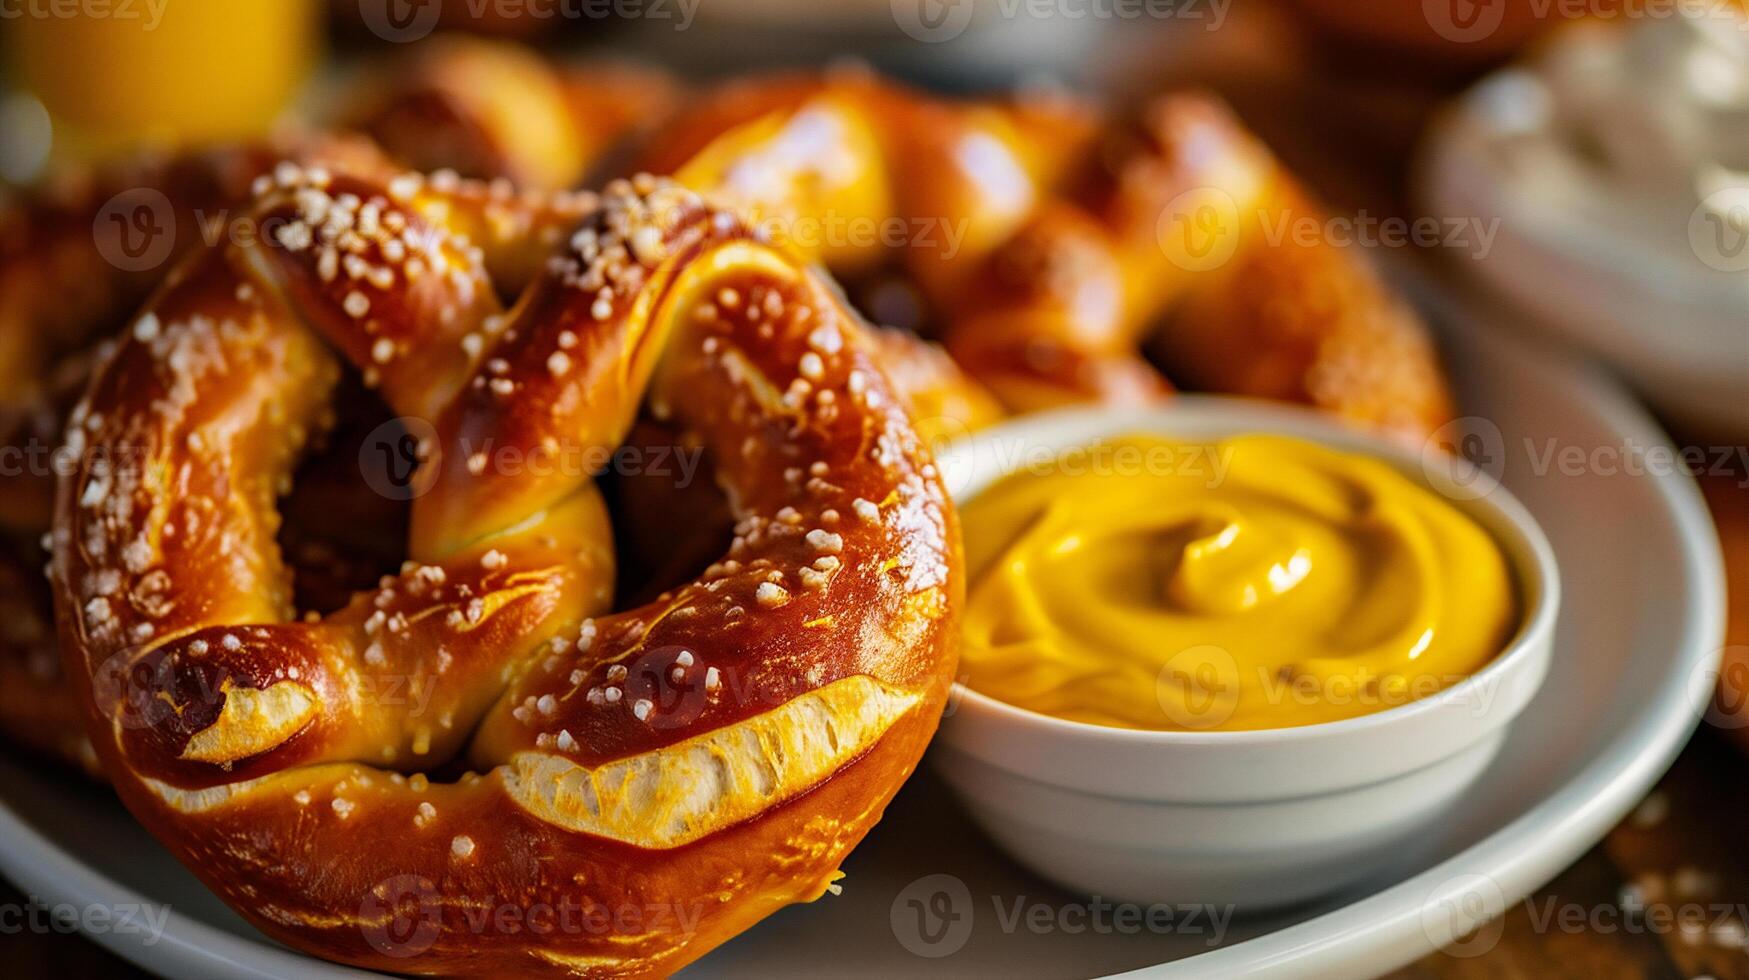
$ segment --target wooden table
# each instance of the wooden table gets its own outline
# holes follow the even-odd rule
[[[1744,952],[1745,913],[1749,908],[1749,854],[1741,815],[1749,805],[1748,761],[1715,732],[1703,728],[1642,806],[1582,859],[1533,896],[1516,905],[1485,934],[1499,936],[1492,948],[1475,957],[1436,953],[1392,975],[1396,980],[1538,980],[1550,977],[1582,977],[1586,980],[1657,980],[1709,976],[1724,980],[1749,977],[1749,953]]]
[[[1434,954],[1392,975],[1403,980],[1580,977],[1590,980],[1675,980],[1688,977],[1749,978],[1749,958],[1743,940],[1749,917],[1749,848],[1743,815],[1749,812],[1749,761],[1715,733],[1702,729],[1642,808],[1563,874],[1487,929],[1494,942],[1465,945],[1474,955]],[[1347,209],[1370,208],[1374,214],[1407,215],[1407,165],[1428,113],[1472,79],[1443,65],[1378,65],[1310,45],[1282,13],[1261,4],[1235,7],[1232,23],[1194,50],[1163,58],[1144,41],[1134,46],[1137,64],[1168,64],[1165,70],[1131,71],[1157,82],[1188,79],[1213,87],[1232,100],[1250,124],[1326,198]],[[0,933],[0,962],[6,975],[20,978],[82,976],[130,977],[143,975],[78,935]],[[26,899],[0,881],[0,909]]]

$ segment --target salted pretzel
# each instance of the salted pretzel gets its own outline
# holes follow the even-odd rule
[[[33,578],[46,558],[36,545],[49,526],[55,461],[68,411],[123,323],[181,257],[205,245],[250,199],[253,186],[283,160],[390,177],[401,171],[389,158],[418,169],[451,168],[485,183],[447,176],[460,223],[475,237],[500,243],[490,253],[495,281],[512,290],[532,279],[560,234],[581,216],[564,198],[523,193],[574,185],[609,159],[617,146],[665,112],[675,85],[656,72],[618,65],[562,66],[516,45],[461,38],[440,38],[343,89],[334,121],[373,140],[303,131],[259,141],[128,158],[89,172],[66,174],[0,211],[0,468],[0,531],[8,579]],[[301,589],[322,606],[332,593],[373,575],[381,530],[394,528],[380,498],[362,497],[332,467],[300,480],[301,498],[291,501],[288,555]],[[65,723],[79,714],[53,656],[46,656],[32,624],[53,618],[40,588],[10,590],[11,628],[0,628],[0,731],[88,768],[94,758],[79,727]],[[358,399],[348,397],[342,416],[356,415]]]
[[[93,367],[111,348],[113,334],[179,257],[195,251],[250,199],[252,184],[287,156],[360,168],[379,161],[368,144],[338,138],[298,135],[260,142],[202,149],[174,156],[133,158],[92,173],[62,180],[0,212],[0,469],[0,603],[0,727],[12,738],[93,771],[96,759],[78,722],[80,712],[64,680],[54,648],[51,607],[41,578],[47,550],[39,543],[49,529],[56,470],[65,464],[61,437],[68,411],[83,390]],[[142,264],[131,264],[120,235],[135,235]]]
[[[296,947],[357,966],[431,974],[668,974],[786,903],[817,898],[918,760],[947,696],[964,582],[955,523],[935,467],[870,351],[859,318],[802,262],[689,190],[649,179],[613,185],[511,309],[500,308],[482,246],[455,232],[450,199],[427,180],[284,172],[253,212],[278,235],[191,258],[133,322],[69,424],[82,461],[58,490],[52,574],[63,652],[106,766],[129,809],[220,896],[265,932]],[[339,371],[338,356],[366,371],[395,411],[428,424],[404,570],[329,616],[295,621],[286,571],[274,547],[275,501]],[[617,445],[644,403],[709,448],[738,523],[729,551],[700,576],[639,607],[607,615],[615,552],[594,474],[555,467],[509,477],[491,456]],[[623,909],[687,911],[638,930],[474,930],[471,914],[534,904],[595,914]],[[428,685],[424,713],[370,693],[385,674]]]
[[[517,44],[457,36],[439,36],[354,84],[339,121],[343,127],[365,133],[406,166],[423,171],[454,170],[464,177],[508,180],[521,189],[569,189],[583,184],[631,138],[668,115],[679,95],[679,84],[662,72],[625,63],[596,62],[584,65],[559,64]]]
[[[503,252],[505,262],[522,264],[493,270],[502,278],[525,282],[551,245],[520,225],[535,209],[527,200],[501,206],[520,192],[574,187],[649,120],[663,116],[675,85],[657,72],[619,65],[559,66],[518,45],[464,38],[440,38],[354,84],[336,121],[342,131],[368,134],[372,141],[312,131],[170,155],[148,154],[90,172],[66,175],[0,212],[0,445],[55,442],[73,393],[81,389],[102,341],[142,302],[167,269],[223,226],[225,216],[247,202],[253,184],[283,159],[353,171],[383,172],[391,158],[404,166],[508,183],[491,186],[469,183],[470,221],[493,224],[496,238],[529,243],[523,253]],[[11,482],[0,496],[0,529],[37,535],[46,527],[51,490],[40,477]],[[129,239],[137,239],[140,256],[127,255]]]
[[[96,171],[67,177],[0,212],[0,445],[57,444],[66,409],[81,389],[106,340],[143,301],[175,261],[221,233],[225,219],[248,202],[253,184],[283,159],[360,169],[387,165],[368,142],[314,134],[291,134],[274,139],[127,159]],[[38,469],[9,481],[0,498],[0,529],[35,536],[47,528],[53,485]]]
[[[1323,236],[1277,240],[1271,229],[1323,226],[1325,214],[1286,171],[1211,97],[1178,93],[1153,100],[1132,122],[1107,124],[1101,137],[1086,106],[1049,99],[1005,104],[952,103],[912,93],[861,71],[730,84],[684,111],[656,137],[645,164],[693,186],[720,188],[782,229],[793,228],[829,267],[850,277],[894,253],[927,306],[931,325],[958,363],[1016,412],[1086,400],[1129,403],[1159,398],[1170,388],[1141,354],[1147,348],[1174,381],[1209,390],[1305,402],[1418,442],[1450,418],[1451,402],[1432,344],[1414,313],[1388,292],[1359,256]],[[883,240],[834,240],[814,228],[827,215],[839,222],[929,221],[964,238],[913,236],[896,250]]]
[[[48,186],[0,210],[0,425],[28,411],[40,413],[40,401],[82,384],[82,372],[56,363],[88,349],[138,306],[176,260],[216,232],[224,215],[246,203],[253,183],[283,159],[353,171],[381,171],[392,158],[401,166],[506,182],[511,189],[475,187],[475,200],[576,186],[642,126],[665,114],[676,87],[660,73],[621,65],[559,66],[515,45],[464,38],[439,38],[337,96],[347,108],[328,123],[372,139],[323,135],[320,129],[258,141],[127,159],[91,172],[62,175]],[[47,498],[23,500],[11,492],[0,496],[0,525],[40,525]],[[474,217],[500,223],[500,238],[528,239],[515,222],[529,211],[478,206]],[[130,232],[143,248],[140,257],[125,254]],[[138,216],[156,219],[144,227],[128,227]]]

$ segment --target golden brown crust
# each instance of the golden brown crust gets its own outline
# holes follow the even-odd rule
[[[129,809],[217,892],[263,930],[297,947],[359,966],[426,973],[665,974],[786,903],[816,898],[917,761],[946,699],[963,588],[956,524],[938,475],[852,312],[804,264],[687,190],[646,179],[614,187],[511,310],[498,307],[483,252],[447,224],[457,196],[426,181],[293,172],[268,187],[253,212],[275,236],[192,258],[146,307],[72,418],[81,464],[59,485],[53,581],[64,656],[87,712],[87,725]],[[334,351],[367,372],[396,411],[431,425],[404,571],[330,616],[293,623],[286,571],[274,545],[276,493],[318,420],[338,369]],[[647,389],[651,412],[708,446],[738,522],[728,553],[701,576],[637,608],[606,616],[614,554],[593,472],[573,467],[506,470],[502,454],[613,447],[625,438]],[[664,910],[685,929],[627,926],[546,933],[478,926],[477,913],[558,907]],[[383,676],[418,682],[418,708],[380,696]],[[404,900],[415,903],[411,946],[387,921]],[[466,762],[481,774],[450,781],[416,774]],[[343,252],[364,265],[334,271]]]
[[[577,187],[626,139],[666,116],[680,91],[673,79],[654,70],[607,62],[576,68],[561,67],[517,44],[446,35],[421,45],[365,84],[346,124],[374,138],[385,151],[411,168],[424,171],[451,169],[466,177],[507,180],[519,188],[556,190]]]
[[[14,553],[37,552],[39,539],[49,527],[56,473],[64,464],[62,434],[67,413],[112,345],[112,335],[177,259],[224,235],[225,225],[249,201],[253,184],[286,157],[366,169],[378,163],[374,148],[355,140],[291,134],[276,140],[203,149],[173,156],[132,159],[89,173],[66,176],[0,214],[0,448],[13,468],[0,488],[0,532]],[[7,685],[14,708],[0,711],[0,728],[10,737],[90,770],[95,759],[78,725],[74,699],[31,644],[0,642],[0,675],[17,681]],[[156,244],[145,238],[144,264],[136,267],[109,232],[108,217],[133,220],[136,206],[150,217],[131,231],[172,236]],[[11,617],[23,623],[27,606],[38,603],[34,618],[52,619],[46,590],[23,587],[7,596],[19,609]]]
[[[0,448],[23,463],[0,487],[0,532],[32,547],[50,523],[56,451],[68,412],[115,333],[180,258],[225,236],[227,223],[247,206],[254,183],[284,159],[358,173],[396,174],[376,147],[363,139],[292,134],[271,140],[124,160],[89,173],[64,174],[51,185],[0,211]],[[524,49],[490,42],[448,39],[420,47],[387,74],[362,84],[353,122],[381,137],[401,160],[432,168],[449,167],[495,179],[492,184],[454,183],[453,222],[482,247],[495,282],[508,293],[520,292],[584,208],[566,196],[524,196],[517,187],[575,184],[629,134],[662,116],[676,89],[656,72],[606,64],[576,70],[556,67]],[[359,562],[359,536],[329,519],[348,514],[366,528],[380,526],[382,500],[360,500],[355,481],[309,481],[288,517],[289,562],[298,569],[297,588],[322,609],[336,604],[333,595],[375,562]],[[66,716],[71,694],[49,687],[42,711],[0,712],[0,729],[28,744],[81,744],[82,734],[44,730]],[[41,673],[21,647],[0,644],[0,672],[24,679]],[[147,249],[137,267],[107,222],[133,220],[137,212],[146,220],[123,231]],[[161,229],[173,233],[165,242],[143,237]],[[69,758],[82,765],[91,757],[87,750]],[[381,549],[365,541],[366,556]]]
[[[1171,388],[1140,355],[1149,345],[1169,377],[1212,390],[1305,402],[1366,425],[1425,437],[1451,415],[1446,383],[1423,324],[1375,278],[1355,250],[1323,241],[1311,248],[1276,242],[1259,226],[1265,213],[1324,227],[1325,217],[1277,162],[1214,99],[1193,93],[1162,96],[1094,143],[1090,113],[1050,103],[958,104],[917,95],[860,72],[737,83],[687,109],[656,139],[647,161],[693,186],[720,189],[758,206],[779,227],[827,238],[813,250],[834,271],[855,274],[893,251],[926,299],[942,339],[959,364],[1015,412],[1081,401],[1132,403],[1161,399]],[[1214,247],[1231,250],[1211,261],[1174,245],[1177,219],[1201,219],[1211,200],[1230,227],[1216,230]],[[903,223],[904,243],[832,241],[825,222]]]
[[[964,372],[940,346],[895,328],[871,328],[867,335],[878,360],[894,386],[895,392],[909,409],[921,437],[932,445],[939,446],[998,422],[1003,416],[1003,408],[991,391]]]
[[[1219,104],[1201,96],[1169,96],[1153,103],[1133,138],[1145,149],[1127,165],[1145,172],[1162,165],[1181,167],[1210,145],[1223,147],[1224,160],[1210,167],[1173,202],[1153,202],[1173,219],[1156,230],[1156,259],[1163,254],[1181,279],[1148,346],[1164,369],[1187,387],[1308,404],[1419,446],[1454,414],[1451,395],[1429,332],[1414,311],[1379,279],[1357,247],[1332,241],[1329,215]],[[1153,179],[1119,170],[1111,182],[1130,209],[1146,200]]]

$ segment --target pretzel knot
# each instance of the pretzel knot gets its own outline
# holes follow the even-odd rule
[[[947,697],[963,583],[956,526],[935,468],[835,290],[737,219],[678,186],[641,178],[611,188],[510,310],[499,306],[481,249],[455,230],[448,189],[409,175],[385,182],[284,166],[260,191],[252,216],[262,234],[192,260],[161,290],[96,377],[69,430],[82,463],[60,483],[52,577],[68,660],[103,759],[132,811],[229,904],[276,938],[335,959],[402,973],[670,973],[787,902],[817,898],[917,762]],[[361,369],[399,414],[429,422],[405,568],[330,616],[296,618],[275,540],[275,504],[340,372],[336,353]],[[730,551],[695,580],[643,607],[606,615],[615,568],[607,511],[590,472],[499,473],[485,448],[578,453],[618,446],[644,401],[708,450],[739,522]]]

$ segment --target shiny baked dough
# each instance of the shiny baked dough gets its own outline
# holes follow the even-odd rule
[[[950,688],[964,585],[957,525],[937,468],[858,318],[808,265],[727,210],[684,188],[645,177],[590,195],[518,203],[462,179],[350,173],[286,165],[260,184],[250,217],[275,235],[192,256],[133,323],[69,420],[81,463],[58,486],[52,578],[66,659],[116,791],[144,824],[242,916],[291,946],[357,966],[435,974],[670,973],[788,902],[816,899],[919,760]],[[404,567],[327,616],[297,617],[276,541],[278,496],[323,419],[344,358],[403,416],[427,421]],[[644,410],[711,454],[735,524],[727,550],[702,573],[636,607],[609,613],[616,559],[603,496],[588,466],[507,466],[504,454],[613,449]],[[473,929],[469,911],[535,902],[696,909],[685,933],[644,928],[552,934]],[[529,243],[480,231],[481,207],[527,208],[517,227],[578,223],[507,310],[491,273]],[[405,884],[430,915],[416,960],[382,938]],[[384,677],[413,682],[417,698],[383,690]]]
[[[1107,121],[1086,104],[1051,96],[1004,103],[953,102],[908,91],[862,71],[744,80],[688,105],[656,135],[646,165],[696,187],[724,191],[780,230],[787,229],[831,269],[850,276],[892,258],[927,301],[934,329],[960,367],[1014,412],[1085,402],[1140,405],[1167,396],[1170,380],[1213,391],[1295,401],[1419,442],[1452,415],[1446,380],[1424,324],[1374,276],[1359,250],[1323,240],[1310,248],[1276,240],[1274,227],[1326,227],[1326,213],[1215,98],[1197,93],[1169,93],[1152,99],[1133,117]],[[903,240],[831,233],[825,222],[903,231]]]
[[[693,842],[806,792],[873,745],[902,714],[916,706],[919,696],[892,689],[867,676],[841,679],[761,714],[663,748],[593,766],[581,766],[562,756],[536,752],[516,755],[504,780],[508,794],[529,813],[555,826],[648,848],[671,848]]]

